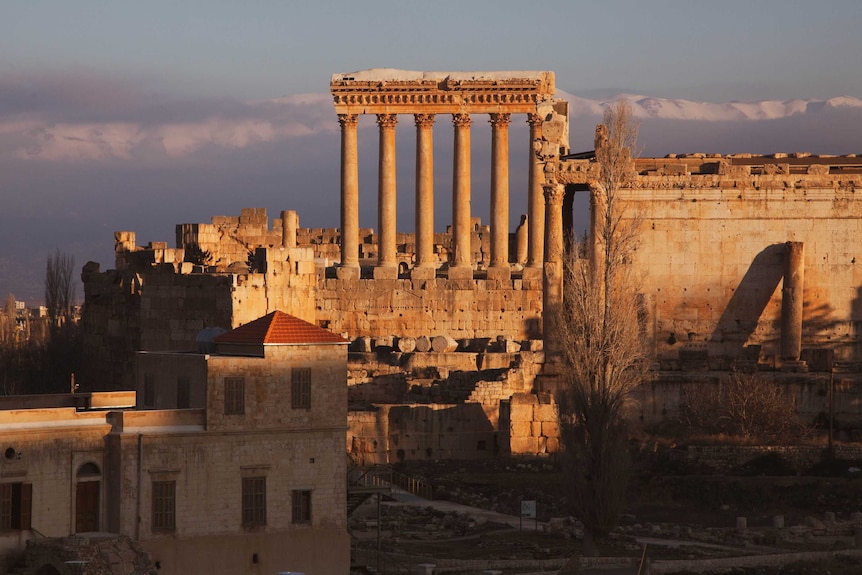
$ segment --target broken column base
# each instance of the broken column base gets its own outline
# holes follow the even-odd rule
[[[786,373],[808,373],[809,370],[806,362],[801,360],[781,360],[780,371]]]

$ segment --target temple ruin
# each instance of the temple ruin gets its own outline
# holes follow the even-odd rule
[[[271,221],[263,209],[244,209],[240,216],[217,216],[209,223],[179,224],[174,249],[162,242],[138,247],[133,232],[117,232],[115,270],[102,272],[96,263],[84,267],[86,344],[90,370],[80,380],[99,388],[129,388],[134,382],[131,352],[194,349],[196,335],[206,328],[233,328],[278,309],[351,339],[348,382],[352,401],[350,446],[378,462],[404,457],[484,456],[495,452],[546,453],[556,450],[554,423],[547,413],[552,401],[544,385],[543,312],[562,297],[561,261],[572,230],[574,195],[591,193],[597,163],[591,153],[570,153],[566,102],[555,99],[552,72],[415,72],[380,69],[332,76],[330,87],[341,132],[341,227],[311,230],[300,226],[300,215],[287,209]],[[862,317],[862,278],[856,241],[862,214],[854,193],[862,187],[862,160],[854,155],[831,157],[797,153],[766,156],[695,154],[636,160],[636,180],[622,193],[628,212],[642,222],[634,262],[645,304],[643,326],[654,359],[655,379],[641,394],[639,418],[646,422],[671,417],[678,405],[680,384],[702,382],[734,369],[760,370],[794,385],[801,417],[812,418],[824,409],[818,389],[827,371],[839,373],[841,417],[860,419],[855,397],[862,356],[858,330]],[[357,124],[359,114],[376,114],[379,128],[378,229],[358,227]],[[399,115],[412,115],[416,129],[416,233],[399,233],[395,217],[396,189],[394,135]],[[523,115],[530,126],[531,147],[524,226],[509,230],[508,129],[512,115]],[[470,176],[470,125],[484,114],[492,124],[491,213],[488,224],[470,210]],[[451,114],[453,135],[452,225],[435,233],[432,190],[448,192],[448,185],[433,184],[432,134],[438,114]],[[211,255],[209,262],[184,262],[190,245]]]

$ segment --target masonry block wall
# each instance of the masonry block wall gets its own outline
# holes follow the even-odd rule
[[[860,287],[862,283],[862,256],[857,238],[862,228],[862,204],[853,198],[862,185],[862,176],[841,167],[843,162],[855,162],[855,158],[763,157],[739,156],[697,157],[646,159],[638,161],[639,176],[622,194],[629,219],[639,224],[639,244],[634,258],[649,313],[647,324],[657,358],[675,359],[690,351],[728,359],[723,368],[745,355],[744,346],[761,346],[761,360],[774,365],[778,349],[786,241],[804,243],[804,284],[803,347],[834,347],[837,359],[862,360],[857,330],[862,314]],[[592,167],[589,161],[578,160],[565,163],[560,174],[562,182],[588,184]]]
[[[447,335],[455,339],[486,337],[495,338],[499,335],[508,335],[517,340],[535,339],[541,336],[542,280],[535,281],[516,279],[505,281],[479,279],[469,280],[449,280],[440,278],[428,280],[342,280],[331,278],[321,278],[317,291],[317,321],[337,333],[348,333],[350,337],[388,335],[417,337],[423,335]]]

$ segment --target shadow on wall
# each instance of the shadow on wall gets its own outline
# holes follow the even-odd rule
[[[710,339],[711,343],[718,344],[729,358],[743,358],[743,349],[751,336],[757,328],[758,322],[783,277],[786,248],[784,243],[769,245],[754,257],[751,264],[735,290],[723,312]]]
[[[862,360],[862,343],[859,342],[862,337],[862,287],[858,287],[856,297],[852,300],[851,307],[851,337],[855,343],[849,351],[851,360]]]

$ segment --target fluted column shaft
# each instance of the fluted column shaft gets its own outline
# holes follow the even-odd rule
[[[454,255],[453,266],[471,268],[471,232],[470,228],[471,210],[470,193],[471,189],[470,140],[470,128],[472,121],[469,114],[453,114],[454,136],[453,202],[453,233]]]
[[[804,266],[804,242],[786,242],[785,271],[783,280],[781,318],[780,351],[781,360],[798,361],[801,356],[803,312]]]
[[[416,157],[416,197],[415,202],[416,234],[416,267],[434,267],[434,253],[433,249],[434,237],[434,198],[433,165],[433,126],[435,119],[435,114],[415,114],[414,118],[417,130]]]
[[[509,208],[508,143],[508,131],[511,115],[507,113],[493,113],[489,115],[492,128],[492,167],[491,182],[490,253],[490,267],[508,267],[508,227]]]
[[[341,264],[345,267],[359,268],[358,258],[359,246],[359,218],[358,179],[357,128],[358,114],[338,114],[341,127]]]
[[[396,224],[396,161],[395,128],[398,117],[394,114],[377,114],[377,122],[379,126],[378,189],[378,225],[379,229],[378,244],[378,267],[397,267]]]
[[[534,146],[541,135],[542,118],[537,114],[529,114],[527,121],[530,127],[530,136],[528,188],[528,267],[541,267],[544,249],[543,245],[544,239],[545,215],[544,194],[542,184],[542,172],[539,165],[539,159]]]

